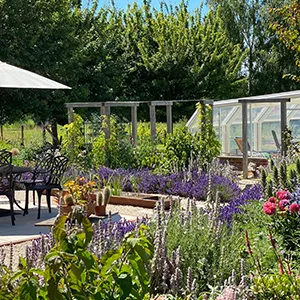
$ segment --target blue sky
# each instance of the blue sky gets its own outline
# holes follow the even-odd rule
[[[131,4],[135,1],[133,0],[115,0],[115,4],[118,8],[122,9],[126,8],[128,4]],[[193,10],[200,7],[200,4],[205,1],[199,0],[189,0],[189,10]],[[180,3],[182,1],[180,0],[166,0],[164,1],[168,4],[176,5]],[[151,2],[152,4],[155,8],[159,8],[160,0],[152,0]],[[100,6],[102,5],[109,4],[110,2],[110,0],[99,0],[98,2]],[[136,0],[136,2],[140,5],[144,2],[141,0]],[[83,0],[83,3],[87,3],[90,1],[88,0]],[[204,7],[203,12],[207,11],[206,10]]]

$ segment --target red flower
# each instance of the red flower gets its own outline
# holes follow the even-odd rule
[[[276,199],[273,197],[271,197],[267,200],[272,203],[276,203]]]
[[[280,190],[276,192],[276,197],[279,199],[281,199],[282,195],[286,192],[284,191]]]
[[[263,209],[265,213],[265,214],[270,215],[272,215],[276,213],[276,204],[271,202],[267,201],[264,205]]]
[[[290,195],[291,196],[289,192],[289,191],[284,190],[280,190],[276,192],[276,196],[279,200],[290,199]]]
[[[284,199],[282,200],[280,200],[278,204],[278,206],[281,211],[285,211],[287,206],[288,206],[289,202],[288,200]]]
[[[296,203],[292,203],[289,208],[290,212],[293,213],[298,213],[300,208],[298,204]]]

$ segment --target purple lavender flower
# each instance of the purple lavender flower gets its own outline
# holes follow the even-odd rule
[[[247,188],[241,193],[236,197],[231,200],[228,204],[220,209],[220,219],[221,221],[230,225],[235,214],[239,214],[243,212],[243,208],[242,207],[249,203],[250,200],[257,200],[261,199],[262,191],[262,189],[260,185],[254,185],[253,187]]]

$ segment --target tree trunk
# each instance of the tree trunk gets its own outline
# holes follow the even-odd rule
[[[51,124],[52,138],[52,143],[54,146],[58,146],[59,144],[58,135],[57,126],[57,122],[55,118],[51,120]]]

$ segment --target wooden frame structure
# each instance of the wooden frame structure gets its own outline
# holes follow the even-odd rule
[[[254,98],[250,99],[248,98],[247,98],[237,100],[239,101],[237,102],[242,104],[242,131],[243,165],[243,178],[248,178],[248,136],[248,104],[259,103],[271,103],[280,102],[280,112],[281,132],[283,132],[287,125],[287,113],[286,102],[290,102],[291,98],[272,98],[264,99]],[[281,155],[284,156],[286,152],[283,133],[281,136]]]
[[[156,106],[165,106],[167,115],[167,133],[173,133],[173,126],[172,109],[173,103],[177,103],[198,102],[202,105],[209,105],[213,106],[213,100],[194,100],[181,100],[159,101],[138,101],[134,102],[130,101],[115,102],[117,101],[99,102],[87,102],[67,103],[65,104],[67,108],[68,112],[68,122],[70,123],[74,121],[74,108],[100,108],[100,112],[101,116],[105,116],[107,119],[107,128],[104,130],[106,138],[109,138],[110,134],[109,129],[109,122],[111,107],[131,107],[132,138],[135,145],[137,142],[137,109],[141,104],[145,104],[149,106],[150,121],[150,125],[151,139],[155,141],[156,135]]]

